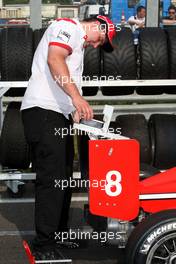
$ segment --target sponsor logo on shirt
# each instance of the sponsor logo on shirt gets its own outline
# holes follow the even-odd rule
[[[57,38],[58,38],[62,41],[66,43],[68,43],[70,39],[71,35],[67,32],[62,30],[60,30],[58,36],[57,34]]]

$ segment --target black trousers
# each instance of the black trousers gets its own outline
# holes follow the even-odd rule
[[[35,220],[36,236],[33,242],[35,247],[46,247],[51,245],[54,243],[55,233],[65,231],[67,230],[67,225],[71,200],[71,190],[69,187],[63,190],[55,183],[59,181],[68,180],[72,177],[73,169],[74,148],[73,143],[73,137],[69,134],[69,129],[72,124],[71,120],[66,119],[64,115],[50,110],[46,110],[38,107],[34,107],[22,111],[22,118],[24,126],[24,130],[27,141],[31,148],[32,160],[33,168],[36,173],[35,194]],[[68,130],[68,134],[63,136],[62,133],[62,128],[66,134]]]

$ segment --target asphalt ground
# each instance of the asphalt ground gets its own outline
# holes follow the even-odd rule
[[[23,238],[28,241],[32,239],[35,235],[34,228],[34,221],[33,223],[34,215],[34,203],[30,202],[14,202],[14,198],[11,198],[6,189],[6,187],[1,181],[0,186],[0,254],[0,264],[27,264],[28,261],[23,248],[22,245]],[[74,264],[124,264],[124,252],[122,249],[118,249],[117,246],[113,246],[102,244],[96,240],[86,240],[81,246],[81,248],[72,250],[62,250],[62,254],[70,259],[71,258]],[[86,224],[83,215],[83,209],[84,205],[83,202],[73,202],[71,206],[70,213],[70,227],[74,229],[85,229],[87,230],[91,228]],[[22,198],[32,198],[34,193],[34,183],[30,182],[26,184],[25,191]],[[8,199],[5,202],[4,199]]]

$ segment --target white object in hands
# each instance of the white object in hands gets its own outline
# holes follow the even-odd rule
[[[113,107],[108,105],[105,105],[103,113],[104,114],[103,121],[104,122],[95,119],[89,120],[91,121],[81,120],[80,123],[74,123],[73,128],[83,131],[87,133],[90,139],[106,138],[109,139],[129,139],[129,138],[122,136],[118,134],[108,132],[109,127],[113,113]]]

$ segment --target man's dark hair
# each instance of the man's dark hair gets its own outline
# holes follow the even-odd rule
[[[137,13],[141,12],[142,9],[147,9],[145,7],[141,5],[142,6],[138,6],[137,9]]]
[[[176,13],[176,7],[174,5],[170,5],[168,9],[168,13],[170,10],[175,10]]]

